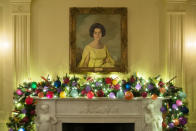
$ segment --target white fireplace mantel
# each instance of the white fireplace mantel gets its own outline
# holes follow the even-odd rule
[[[74,98],[52,99],[42,99],[36,98],[37,100],[36,110],[37,114],[36,125],[37,123],[37,131],[46,129],[48,131],[62,131],[62,123],[135,123],[135,131],[157,131],[162,130],[161,125],[162,119],[162,115],[160,111],[160,108],[162,104],[162,98],[158,98],[157,100],[153,100],[150,98],[135,98],[132,100],[117,99],[101,98],[96,98],[90,100],[86,98]]]

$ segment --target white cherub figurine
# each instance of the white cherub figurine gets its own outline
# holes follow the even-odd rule
[[[154,108],[155,110],[155,106],[153,102],[149,103],[149,105],[147,105],[148,112],[145,114],[145,120],[146,124],[152,124],[152,130],[155,131],[161,131],[162,129],[163,128],[159,125],[161,125],[162,117],[156,114]]]
[[[36,123],[38,130],[39,131],[51,131],[51,124],[56,124],[57,122],[56,118],[49,113],[49,106],[46,104],[44,104],[40,106],[40,112],[36,119]]]

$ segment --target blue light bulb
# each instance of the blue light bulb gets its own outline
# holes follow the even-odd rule
[[[25,131],[25,129],[23,128],[21,128],[17,131]]]

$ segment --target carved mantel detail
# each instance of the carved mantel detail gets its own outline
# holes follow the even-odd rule
[[[41,129],[47,129],[47,131],[62,131],[62,123],[119,123],[135,123],[135,131],[160,131],[163,129],[160,127],[162,119],[162,113],[160,112],[160,108],[162,105],[162,100],[164,99],[159,98],[154,101],[150,98],[142,99],[144,98],[135,98],[131,101],[115,99],[103,98],[98,98],[90,100],[85,98],[80,98],[74,99],[76,98],[54,99],[42,99],[36,98],[38,102],[36,106],[37,117],[36,121],[38,129],[38,131]],[[51,128],[50,129],[41,125],[41,127],[39,123],[43,123],[40,118],[45,118],[45,114],[44,114],[42,109],[43,105],[47,106],[47,118],[53,118],[47,121],[43,120],[43,122],[47,122],[43,125],[50,123]]]

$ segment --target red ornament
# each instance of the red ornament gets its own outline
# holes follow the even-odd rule
[[[70,80],[69,79],[68,77],[67,77],[63,79],[64,83],[67,84],[68,84]]]
[[[85,89],[81,91],[81,94],[84,95],[87,93]]]
[[[97,91],[97,96],[99,97],[103,97],[104,96],[104,92],[102,90],[98,90],[100,91]]]
[[[120,86],[121,85],[117,84],[113,87],[117,90],[121,89],[120,88]]]
[[[147,92],[143,92],[142,95],[143,98],[146,98],[147,96]]]
[[[167,124],[164,122],[162,122],[162,127],[165,128],[167,127]]]
[[[91,91],[87,93],[87,97],[90,99],[92,99],[94,97],[94,93]]]
[[[27,105],[31,105],[33,102],[33,97],[32,99],[29,95],[25,100],[25,101]]]
[[[40,89],[36,89],[35,92],[37,94],[38,94],[42,91]]]
[[[112,79],[110,78],[105,78],[106,85],[107,84],[111,84],[112,83]]]
[[[46,95],[49,99],[53,98],[54,94],[52,91],[48,91]]]
[[[133,75],[130,79],[130,82],[133,83],[137,80],[135,79]]]
[[[157,84],[161,87],[165,86],[163,85],[165,84],[161,81]]]

